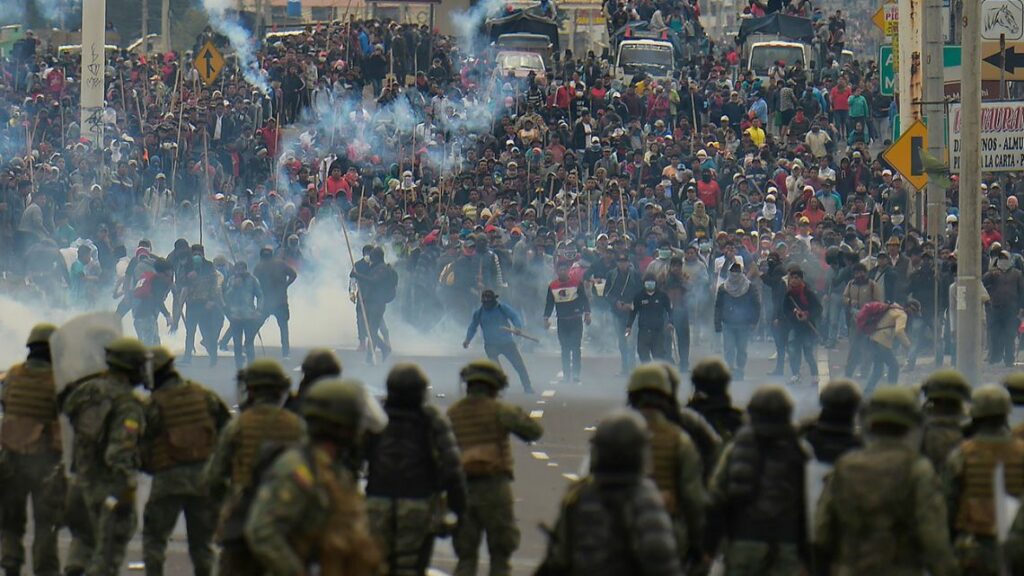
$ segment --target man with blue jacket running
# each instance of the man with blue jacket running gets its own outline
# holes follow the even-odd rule
[[[523,322],[520,314],[511,307],[498,301],[498,295],[492,290],[483,290],[481,297],[481,307],[475,311],[462,347],[468,348],[478,329],[482,331],[486,356],[493,361],[498,362],[498,357],[503,355],[511,364],[517,373],[525,393],[532,394],[533,390],[527,368],[514,338],[514,334],[523,328]]]

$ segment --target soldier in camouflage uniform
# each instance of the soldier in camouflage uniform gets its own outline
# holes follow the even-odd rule
[[[725,549],[725,576],[789,576],[800,573],[808,563],[809,551],[805,549],[807,527],[804,482],[807,453],[801,444],[791,421],[793,404],[786,390],[777,386],[762,386],[752,396],[748,406],[750,424],[742,427],[723,454],[711,482],[712,516],[722,518],[727,545]]]
[[[218,574],[255,574],[254,562],[243,537],[244,511],[237,509],[242,494],[252,481],[253,471],[261,450],[275,444],[289,444],[299,441],[304,434],[305,425],[299,416],[280,406],[290,387],[290,383],[280,364],[273,360],[264,358],[255,361],[247,367],[242,375],[248,396],[243,411],[224,428],[204,473],[204,478],[213,500],[222,504],[218,540],[222,547],[218,563]]]
[[[832,464],[848,451],[862,447],[863,443],[855,425],[855,421],[861,402],[861,392],[855,383],[849,380],[842,379],[829,382],[822,390],[820,396],[821,411],[817,418],[801,425],[799,434],[811,445],[816,461]]]
[[[344,461],[354,458],[365,430],[384,423],[368,423],[368,397],[361,384],[353,380],[325,379],[314,384],[303,401],[303,413],[309,428],[309,439],[279,455],[264,475],[245,524],[245,536],[264,573],[274,576],[288,576],[310,574],[358,576],[372,576],[377,573],[381,558],[367,526],[366,512],[355,479],[347,469]],[[246,576],[261,572],[249,571]]]
[[[32,548],[32,564],[35,574],[43,576],[56,576],[60,570],[56,537],[63,496],[56,480],[63,480],[61,461],[62,448],[56,401],[56,395],[49,340],[56,327],[50,324],[37,324],[31,331],[27,341],[29,352],[25,362],[11,367],[6,374],[2,395],[3,417],[0,438],[3,454],[4,490],[2,500],[2,559],[0,563],[8,576],[18,575],[25,559],[25,552],[22,543],[27,521],[26,507],[28,498],[32,498],[34,533]]]
[[[519,545],[520,535],[514,516],[512,488],[513,464],[509,433],[526,442],[537,441],[543,434],[542,426],[519,407],[499,400],[498,395],[508,384],[506,375],[496,362],[481,359],[471,362],[462,369],[460,375],[467,388],[466,396],[447,410],[459,448],[468,486],[468,505],[454,538],[454,546],[458,559],[455,576],[474,576],[477,571],[478,555],[482,537],[486,533],[490,559],[490,576],[506,576],[511,573],[510,558]]]
[[[691,373],[693,392],[688,404],[689,408],[697,412],[710,423],[724,443],[730,441],[743,423],[743,412],[733,406],[728,391],[731,375],[725,363],[719,358],[705,358],[696,364]]]
[[[970,400],[971,388],[961,373],[951,369],[943,369],[932,374],[923,382],[922,387],[926,400],[924,407],[924,421],[922,437],[922,452],[931,462],[936,473],[941,475],[949,454],[964,439],[964,428],[968,423],[968,418],[965,412],[965,404]]]
[[[152,348],[153,391],[146,407],[145,468],[153,477],[151,491],[143,514],[143,553],[147,576],[162,576],[167,542],[180,514],[184,513],[187,528],[189,552],[196,576],[208,576],[212,573],[214,558],[212,543],[217,517],[216,509],[203,484],[202,471],[214,448],[218,434],[230,418],[229,411],[218,395],[199,384],[182,378],[175,369],[172,355],[163,347]]]
[[[286,408],[296,413],[300,413],[301,407],[301,400],[311,385],[320,379],[330,377],[341,377],[342,373],[341,362],[330,349],[313,349],[308,352],[301,365],[303,376],[295,393],[290,395],[286,403]]]
[[[845,576],[864,575],[909,576],[922,574],[926,569],[933,576],[954,575],[958,573],[949,538],[946,509],[936,475],[929,461],[908,443],[908,437],[921,422],[921,413],[913,392],[906,388],[890,386],[876,389],[865,410],[866,447],[846,454],[838,461],[817,505],[814,521],[814,545],[821,572]]]
[[[73,546],[68,559],[68,573],[79,573],[84,566],[86,576],[112,576],[119,574],[127,546],[137,527],[137,516],[135,498],[138,471],[141,463],[140,440],[145,431],[144,408],[132,389],[144,380],[148,351],[138,339],[121,337],[114,340],[106,346],[107,371],[83,381],[65,397],[61,409],[68,417],[74,429],[73,469],[76,474],[75,482],[86,512],[93,542],[85,540],[80,543],[92,547],[89,551]]]
[[[562,501],[556,525],[552,532],[545,561],[537,572],[537,576],[569,575],[574,576],[680,576],[682,572],[670,519],[658,494],[659,490],[651,480],[645,477],[645,455],[649,449],[647,428],[643,420],[630,411],[619,410],[604,418],[597,428],[591,444],[590,475],[571,485]]]
[[[669,420],[668,415],[678,412],[671,395],[671,388],[663,368],[655,365],[642,365],[634,370],[628,385],[628,403],[644,417],[649,431],[652,462],[651,476],[660,492],[666,508],[672,520],[677,539],[677,547],[682,564],[688,557],[698,563],[703,556],[703,529],[706,498],[703,487],[700,457],[689,435]]]
[[[411,364],[395,364],[387,379],[387,396],[384,407],[388,418],[388,425],[382,433],[368,436],[366,451],[368,470],[366,490],[368,512],[371,530],[379,545],[387,566],[387,574],[394,576],[419,576],[425,573],[431,558],[435,536],[443,531],[444,513],[448,510],[460,517],[464,512],[466,499],[466,482],[454,436],[447,418],[434,406],[426,403],[427,377],[418,366]]]
[[[664,369],[671,388],[671,401],[676,406],[677,416],[668,415],[669,419],[678,425],[688,434],[695,445],[701,457],[703,480],[706,485],[717,462],[722,446],[722,439],[708,421],[698,412],[688,407],[681,407],[678,402],[679,390],[682,380],[681,375],[674,365],[663,361],[654,363]]]
[[[944,472],[944,484],[949,514],[954,526],[954,546],[963,574],[983,576],[1000,574],[999,549],[996,540],[996,521],[993,475],[997,464],[1003,463],[1005,488],[1010,497],[1020,498],[1024,489],[1024,441],[1011,435],[1006,421],[1012,407],[1010,396],[1005,388],[995,385],[988,385],[975,390],[972,396],[971,410],[973,435],[950,453]]]

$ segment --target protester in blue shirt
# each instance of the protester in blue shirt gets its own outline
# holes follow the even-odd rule
[[[502,354],[509,361],[517,373],[525,393],[532,394],[533,390],[526,366],[515,340],[515,333],[523,328],[522,316],[511,307],[498,301],[498,295],[492,290],[484,290],[481,295],[481,307],[474,313],[463,344],[464,349],[469,346],[479,328],[483,335],[485,352],[488,358],[497,362]]]

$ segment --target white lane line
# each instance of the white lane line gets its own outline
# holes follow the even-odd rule
[[[569,473],[563,473],[562,476],[568,480],[574,482],[579,480],[579,476],[575,474]]]
[[[827,349],[822,348],[818,348],[816,356],[819,377],[818,384],[819,392],[827,385],[831,378],[830,377],[829,354]]]
[[[553,390],[547,390],[542,392],[542,397],[547,398],[551,398],[555,396],[557,391]]]
[[[529,413],[530,418],[535,419],[539,419],[543,417],[544,411],[542,410],[534,410]]]
[[[531,454],[533,458],[538,460],[545,461],[549,460],[550,458],[547,453],[540,451],[532,451]]]

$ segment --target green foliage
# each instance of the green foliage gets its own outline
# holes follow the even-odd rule
[[[928,174],[930,182],[937,184],[940,188],[948,188],[952,186],[952,182],[950,178],[948,166],[942,160],[930,155],[923,148],[920,152],[923,166],[926,173]]]

